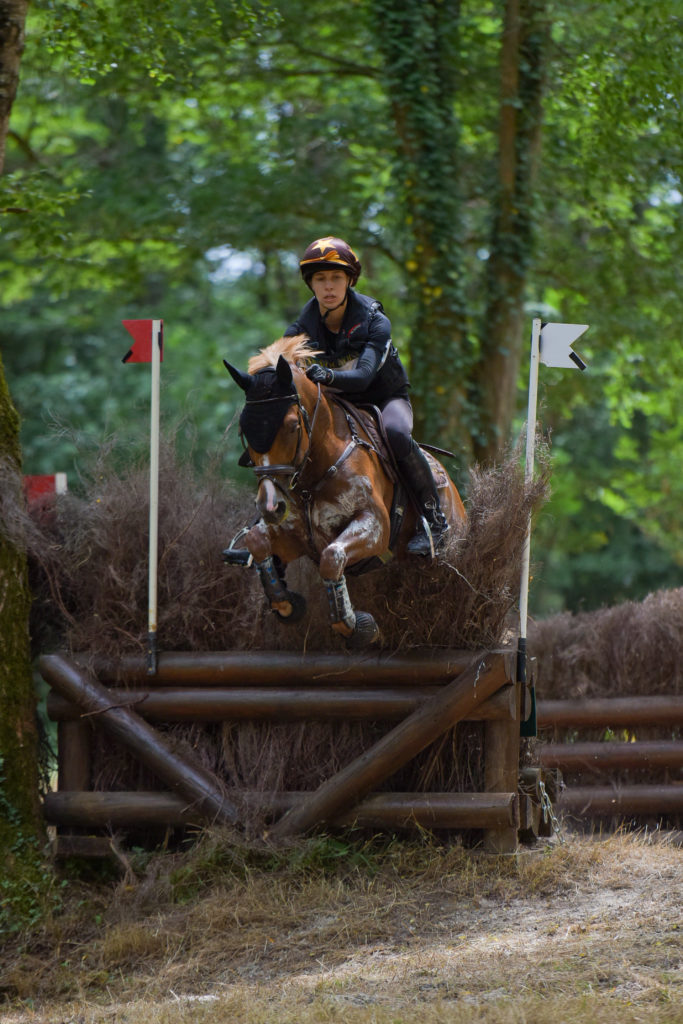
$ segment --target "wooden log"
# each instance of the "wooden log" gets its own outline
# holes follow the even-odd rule
[[[60,834],[56,836],[52,846],[52,852],[54,857],[61,860],[74,857],[93,859],[104,859],[112,856],[112,841],[107,837],[101,836],[64,834]]]
[[[101,681],[149,688],[156,685],[177,686],[273,686],[325,684],[356,686],[367,683],[374,687],[404,685],[418,686],[447,683],[469,666],[473,656],[472,651],[435,650],[410,652],[398,655],[313,653],[245,651],[211,652],[172,652],[159,654],[156,675],[148,676],[146,659],[142,656],[124,656],[120,660],[94,659],[84,655],[76,656],[75,662],[88,670]],[[510,648],[495,653],[510,653]]]
[[[612,698],[589,698],[577,700],[539,700],[537,714],[539,728],[581,726],[585,727],[660,726],[676,727],[683,724],[683,696],[674,695],[666,696],[655,695]]]
[[[412,825],[427,828],[515,828],[518,823],[517,793],[426,793],[420,794],[398,793],[379,793],[366,798],[352,810],[340,815],[328,824],[346,826],[354,824],[365,827],[408,827]],[[163,792],[58,792],[45,794],[44,803],[44,817],[47,822],[61,826],[77,826],[93,828],[160,827],[201,824],[201,817],[179,795]],[[240,793],[235,799],[269,816],[280,814],[300,802],[307,795],[299,792],[261,793]]]
[[[332,820],[349,810],[372,790],[437,738],[469,714],[512,678],[512,659],[492,653],[476,657],[469,667],[452,682],[421,704],[419,708],[375,744],[288,812],[277,822],[271,831],[273,837],[280,838],[304,832],[321,820]]]
[[[634,785],[619,787],[604,786],[586,787],[567,787],[560,796],[555,806],[557,810],[579,816],[587,816],[641,814],[650,817],[656,817],[666,814],[677,814],[683,812],[683,785]]]
[[[82,720],[61,720],[58,725],[57,749],[58,753],[58,788],[65,790],[87,790],[91,788],[91,739],[93,727],[90,722]],[[75,708],[78,718],[80,719],[80,711]]]
[[[674,741],[600,742],[554,743],[540,748],[538,752],[540,763],[547,768],[557,767],[572,770],[588,768],[598,771],[610,771],[620,768],[683,768],[683,740]]]
[[[209,773],[190,763],[171,749],[169,741],[128,708],[112,708],[110,692],[61,655],[43,655],[39,660],[39,669],[44,679],[63,696],[79,705],[99,726],[124,744],[168,786],[182,795],[188,803],[195,805],[205,819],[225,824],[234,824],[239,820],[237,809],[225,798],[217,782]]]
[[[172,722],[272,719],[277,721],[370,719],[379,720],[401,720],[414,711],[425,699],[438,691],[438,687],[414,687],[355,690],[335,687],[280,689],[273,687],[248,688],[173,689],[161,688],[146,692],[117,689],[107,690],[111,705],[131,707],[146,720]],[[472,711],[469,717],[475,720],[512,720],[516,713],[515,686],[508,685]],[[50,692],[47,698],[47,712],[52,720],[65,723],[81,717],[81,709],[62,697]],[[82,785],[65,788],[87,788]]]
[[[519,719],[515,719],[506,721],[488,721],[485,726],[484,745],[484,760],[485,790],[489,792],[516,791],[518,786],[520,739]],[[517,848],[517,830],[509,827],[505,829],[493,829],[487,832],[484,842],[485,848],[491,853],[509,853]]]

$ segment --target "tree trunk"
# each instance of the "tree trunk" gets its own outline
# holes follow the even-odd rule
[[[5,143],[10,114],[18,86],[20,61],[24,45],[24,29],[29,0],[0,0],[0,175],[4,166]]]
[[[515,412],[516,393],[525,331],[524,294],[533,246],[532,196],[540,148],[545,55],[549,26],[545,0],[507,0],[501,55],[501,109],[499,129],[498,193],[493,220],[490,255],[487,266],[487,299],[482,327],[480,356],[473,381],[477,404],[480,410],[481,426],[474,442],[474,456],[481,462],[493,461],[509,441],[509,432]]]
[[[0,473],[2,480],[0,500],[0,707],[2,711],[0,718],[0,857],[9,875],[15,858],[20,869],[27,867],[31,857],[26,846],[35,847],[35,841],[43,835],[38,794],[37,742],[35,719],[35,699],[31,666],[28,621],[30,602],[27,574],[26,554],[21,542],[22,497],[20,471],[19,420],[10,398],[0,357]]]
[[[41,842],[44,836],[38,790],[37,741],[35,714],[35,697],[31,667],[28,619],[30,606],[26,554],[22,539],[21,455],[19,441],[19,419],[9,394],[0,357],[0,710],[0,862],[3,866],[3,888],[0,903],[0,931],[13,928],[35,916],[47,879],[41,863]],[[27,0],[6,0],[0,3],[0,174],[4,165],[5,142],[10,114],[17,87],[20,57],[23,47]]]
[[[459,242],[460,208],[457,180],[458,126],[454,109],[459,3],[436,0],[412,0],[398,4],[393,0],[375,0],[374,11],[378,24],[377,43],[383,57],[383,73],[396,131],[397,149],[394,174],[402,215],[402,254],[415,311],[410,349],[410,374],[415,404],[415,434],[419,439],[449,446],[470,447],[469,432],[464,423],[465,311],[461,249]]]

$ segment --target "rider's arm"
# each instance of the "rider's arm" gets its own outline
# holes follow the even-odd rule
[[[354,368],[342,370],[328,370],[332,375],[332,379],[324,382],[342,392],[361,393],[369,387],[386,359],[391,347],[391,325],[389,320],[383,312],[377,311],[371,320],[368,332],[368,340],[360,352]]]

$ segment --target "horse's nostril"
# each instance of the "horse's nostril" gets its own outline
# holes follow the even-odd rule
[[[283,498],[274,503],[270,503],[262,509],[262,515],[266,522],[270,524],[276,524],[282,521],[286,514],[287,510],[287,505]]]

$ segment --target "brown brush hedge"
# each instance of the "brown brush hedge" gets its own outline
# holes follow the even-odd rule
[[[269,612],[255,570],[224,566],[221,552],[241,526],[254,520],[253,490],[240,489],[211,470],[201,479],[167,447],[161,457],[158,584],[158,636],[160,651],[199,651],[249,649],[332,651],[344,649],[343,641],[330,632],[325,593],[314,565],[303,559],[288,568],[288,586],[305,594],[309,611],[300,623],[287,626]],[[82,485],[82,496],[66,495],[33,517],[29,535],[34,603],[32,632],[36,646],[112,657],[146,650],[148,596],[148,470],[144,465],[116,473],[103,461]],[[381,647],[392,652],[424,645],[468,649],[498,646],[506,636],[508,615],[518,596],[523,543],[528,517],[539,508],[547,496],[547,474],[526,486],[516,451],[500,467],[471,471],[467,523],[433,564],[390,563],[387,567],[348,582],[354,606],[373,612],[381,628]]]
[[[564,613],[529,624],[529,651],[537,660],[540,698],[614,697],[624,695],[680,694],[683,690],[683,588],[653,592],[640,602],[629,602],[587,613]]]

